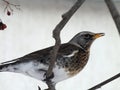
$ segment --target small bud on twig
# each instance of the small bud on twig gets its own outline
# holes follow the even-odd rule
[[[9,17],[11,14],[11,13],[8,9],[7,14]]]

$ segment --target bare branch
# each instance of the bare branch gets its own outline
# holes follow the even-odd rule
[[[9,14],[13,13],[13,8],[11,7],[13,7],[18,10],[20,10],[20,5],[18,5],[11,3],[10,2],[6,0],[2,0],[6,5],[4,9],[4,13],[5,12],[7,11],[7,15],[11,15]]]
[[[55,87],[51,80],[47,80],[46,83],[48,85],[48,89],[44,89],[47,90],[55,90]]]
[[[38,90],[42,90],[41,89],[38,85]]]
[[[118,30],[120,36],[120,15],[113,1],[111,0],[105,0],[105,2],[110,12],[113,19]],[[108,83],[109,83],[114,80],[120,77],[120,73],[118,73],[118,74],[110,78],[95,86],[87,90],[95,90],[99,88]]]
[[[46,74],[46,83],[48,84],[49,88],[49,90],[54,90],[56,89],[51,89],[52,87],[51,88],[51,83],[52,83],[49,78],[52,74],[52,72],[55,62],[57,54],[58,51],[61,43],[60,37],[60,33],[63,28],[72,16],[83,3],[85,0],[77,0],[77,1],[72,7],[69,11],[62,15],[62,19],[58,25],[57,25],[53,31],[53,38],[54,38],[56,42],[55,41],[55,45],[52,51],[51,52],[51,62],[49,66],[48,70]]]
[[[105,0],[107,6],[111,14],[116,26],[118,30],[120,36],[120,15],[113,1],[111,0]]]
[[[107,84],[116,79],[120,77],[120,73],[118,73],[118,74],[106,80],[95,86],[87,90],[95,90],[102,87],[103,86]]]

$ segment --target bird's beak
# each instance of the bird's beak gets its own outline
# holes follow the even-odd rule
[[[105,35],[104,33],[97,33],[93,35],[93,38],[96,39]]]

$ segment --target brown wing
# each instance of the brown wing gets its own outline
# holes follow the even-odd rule
[[[54,48],[52,47],[54,46],[50,47],[37,51],[31,53],[17,59],[5,62],[1,63],[2,64],[6,64],[19,63],[28,62],[32,60],[36,60],[41,62],[40,63],[48,64],[50,59],[50,51]],[[62,44],[60,47],[59,51],[58,52],[58,56],[60,57],[64,55],[68,55],[72,53],[74,50],[78,50],[80,48],[76,46],[71,44],[65,43],[66,44]]]
[[[53,45],[52,47],[48,47],[48,48],[42,50],[36,51],[27,55],[24,56],[20,59],[37,59],[43,57],[49,56],[50,55],[50,51],[53,49]],[[79,47],[75,47],[77,46],[71,44],[65,43],[66,44],[62,44],[59,49],[58,54],[69,55],[70,54],[75,50],[79,50]]]

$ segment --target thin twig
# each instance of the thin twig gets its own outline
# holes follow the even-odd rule
[[[5,2],[6,5],[4,9],[4,12],[9,11],[12,13],[13,13],[13,8],[11,7],[17,8],[15,9],[20,10],[20,5],[18,5],[11,3],[10,2],[6,0],[1,0],[4,2]]]
[[[118,74],[106,80],[95,86],[87,90],[95,90],[99,88],[100,88],[106,84],[107,84],[116,79],[120,77],[120,73],[118,73]]]
[[[47,80],[47,79],[49,79],[50,76],[52,75],[52,71],[55,63],[55,60],[56,60],[57,52],[58,52],[61,43],[61,40],[60,40],[60,33],[63,28],[72,16],[83,3],[85,0],[77,0],[77,1],[69,11],[62,15],[62,19],[59,24],[55,27],[55,29],[53,30],[53,38],[55,39],[56,42],[55,42],[55,45],[52,51],[51,51],[51,62],[50,64],[47,73],[46,73],[46,82],[48,81],[48,82],[51,82],[51,83],[47,83],[49,87],[49,89],[48,90],[53,90],[53,89],[51,89],[51,87],[50,87],[51,85],[48,84],[51,84],[52,82],[50,80]]]
[[[120,15],[113,1],[111,0],[105,0],[105,2],[110,12],[113,19],[118,30],[120,36]],[[104,85],[105,85],[116,79],[120,77],[120,73],[118,73],[118,74],[112,77],[97,85],[87,90],[95,90],[103,86]]]
[[[1,0],[4,2],[8,5],[11,5],[15,7],[19,7],[21,5],[18,5],[11,3],[10,2],[6,0]]]
[[[41,89],[38,85],[38,90],[42,90]]]
[[[105,0],[105,2],[110,12],[113,19],[118,30],[120,36],[120,15],[118,10],[117,9],[117,8],[112,0]]]
[[[46,84],[48,85],[48,89],[44,89],[47,90],[55,90],[55,87],[51,80],[47,80]]]

